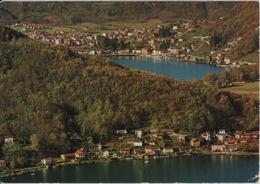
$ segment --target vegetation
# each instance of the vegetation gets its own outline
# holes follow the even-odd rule
[[[120,40],[120,41],[116,38],[109,39],[108,37],[100,36],[97,37],[98,46],[102,48],[103,49],[115,50],[120,49],[120,50],[128,48],[129,50],[130,46],[130,43],[125,43],[124,41]]]
[[[172,26],[163,26],[163,27],[159,29],[159,31],[157,35],[159,37],[165,37],[163,38],[167,37],[170,37],[172,35],[171,30]]]
[[[256,51],[259,47],[259,28],[258,30],[259,22],[259,7],[257,2],[243,2],[245,3],[240,3],[236,5],[220,20],[215,21],[210,27],[211,33],[212,31],[211,38],[211,43],[213,47],[222,47],[226,42],[233,41],[240,37],[241,39],[233,50],[231,54],[235,59],[239,59],[251,54]]]
[[[0,24],[0,42],[2,41],[6,41],[17,40],[19,38],[26,38],[24,37],[26,36],[21,33],[13,30],[5,26]]]
[[[87,146],[91,142],[96,143],[109,141],[114,135],[114,130],[125,128],[129,130],[140,128],[154,127],[159,128],[173,128],[178,131],[184,132],[190,135],[196,135],[205,130],[213,131],[220,128],[231,130],[238,129],[258,129],[258,105],[256,101],[248,97],[243,97],[207,87],[199,81],[178,81],[128,69],[103,58],[78,56],[66,48],[24,39],[8,41],[5,34],[1,34],[0,43],[0,100],[0,127],[0,136],[15,136],[15,144],[11,145],[7,144],[2,145],[1,151],[12,168],[27,166],[33,163],[43,155],[56,155],[73,149],[74,143],[70,138],[75,132],[84,138],[80,143]],[[8,38],[19,33],[13,32],[7,32]]]
[[[251,65],[247,66],[242,66],[239,68],[232,68],[230,72],[225,71],[219,74],[210,74],[206,75],[202,80],[210,85],[215,85],[219,87],[225,87],[229,86],[230,83],[235,82],[252,82],[256,81],[259,77],[259,73],[258,66]]]
[[[224,90],[239,94],[244,95],[255,95],[256,98],[259,98],[259,81],[255,82],[250,82],[243,84],[239,86],[230,87],[222,89]]]
[[[10,3],[6,2],[0,4],[0,20],[12,22],[15,17],[16,21],[27,22],[41,23],[68,24],[72,24],[80,22],[104,22],[116,20],[124,21],[126,20],[145,21],[151,19],[160,19],[164,21],[172,20],[178,18],[186,18],[193,19],[210,17],[217,17],[227,11],[237,3],[228,2],[224,4],[225,3],[216,2],[212,3],[198,2],[129,2],[58,2],[29,2],[16,3],[14,2]],[[4,17],[14,17],[14,18],[5,19],[1,19],[1,15]]]

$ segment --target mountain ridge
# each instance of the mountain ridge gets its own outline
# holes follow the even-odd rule
[[[10,13],[20,21],[24,21],[27,22],[40,20],[44,23],[44,17],[49,16],[59,16],[65,23],[68,17],[75,19],[79,19],[75,22],[94,21],[123,20],[146,20],[154,18],[158,18],[167,21],[177,18],[185,18],[196,19],[217,17],[231,9],[237,3],[229,2],[211,2],[207,3],[203,2],[36,2],[5,2],[0,4],[1,8]]]

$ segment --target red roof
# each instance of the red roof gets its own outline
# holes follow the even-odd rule
[[[197,138],[192,138],[191,141],[194,142],[195,140],[195,142],[200,140]]]
[[[61,154],[64,155],[66,157],[70,157],[75,156],[75,153],[68,153],[66,154]]]

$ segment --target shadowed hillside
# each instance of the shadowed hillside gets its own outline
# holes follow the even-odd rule
[[[3,10],[7,11],[17,17],[19,21],[53,23],[51,22],[74,23],[87,21],[94,22],[99,22],[111,20],[135,20],[142,21],[154,18],[161,19],[165,21],[171,21],[176,18],[200,19],[203,18],[212,18],[220,16],[234,6],[237,3],[229,2],[214,2],[210,3],[200,2],[36,2],[4,2],[0,6]]]

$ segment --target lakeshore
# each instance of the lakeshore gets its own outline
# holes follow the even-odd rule
[[[169,77],[176,79],[183,80],[202,79],[203,77],[209,73],[219,73],[223,71],[225,70],[223,69],[225,68],[212,65],[210,65],[206,63],[198,63],[200,62],[195,63],[191,61],[188,61],[178,60],[172,57],[152,56],[114,56],[110,58],[112,59],[111,60],[118,64],[128,67],[136,69],[161,75]]]
[[[20,175],[28,173],[32,173],[33,175],[35,171],[37,171],[47,169],[55,169],[61,167],[72,166],[90,164],[119,161],[126,160],[144,160],[144,156],[140,157],[133,157],[121,158],[105,159],[87,160],[83,160],[77,161],[75,160],[67,162],[62,162],[55,164],[51,166],[46,166],[42,165],[31,167],[16,169],[14,171],[8,172],[0,172],[0,180],[1,182],[1,178],[12,176]],[[219,152],[201,151],[203,152],[191,153],[187,153],[171,156],[170,155],[166,156],[162,156],[150,157],[149,160],[161,159],[168,158],[173,158],[186,156],[199,155],[203,156],[204,155],[209,155],[238,156],[258,156],[259,158],[259,153],[253,152],[230,152],[222,153],[224,152]],[[58,159],[60,158],[55,158]]]
[[[146,163],[141,159],[110,161],[98,161],[94,163],[71,164],[67,164],[63,166],[52,169],[44,169],[29,173],[31,172],[2,178],[1,181],[6,182],[23,182],[25,179],[28,182],[33,182],[37,180],[39,182],[61,182],[65,181],[70,182],[155,182],[159,181],[164,182],[217,182],[225,181],[236,182],[248,182],[257,174],[258,168],[258,157],[247,156],[217,155],[194,155],[190,156],[184,155],[182,156],[153,159],[151,159]],[[139,173],[146,173],[144,176],[140,177],[135,172],[137,168]],[[149,172],[146,170],[149,166]],[[187,173],[190,177],[186,177]],[[63,176],[69,176],[67,177],[61,177]],[[240,174],[239,169],[242,174]],[[206,166],[207,172],[205,169]]]

